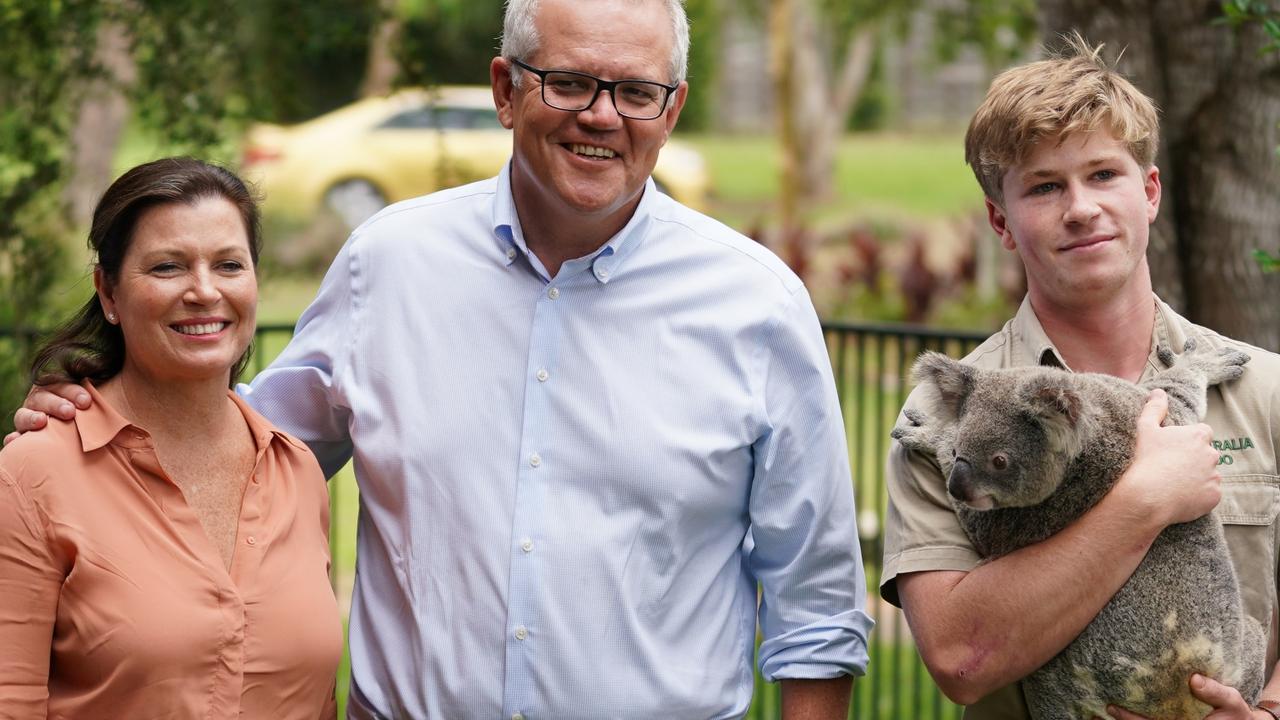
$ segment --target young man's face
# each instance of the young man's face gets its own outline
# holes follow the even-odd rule
[[[1142,168],[1108,129],[1041,140],[1023,163],[1009,169],[1003,178],[1004,206],[987,199],[989,219],[1006,249],[1017,251],[1025,267],[1032,302],[1042,306],[1047,302],[1061,308],[1079,308],[1114,299],[1126,291],[1149,294],[1149,272],[1145,258],[1150,226],[1158,212],[1161,189],[1158,168]]]
[[[542,210],[598,217],[615,217],[631,212],[679,115],[687,90],[683,82],[663,114],[649,121],[619,117],[609,94],[602,93],[588,110],[570,112],[546,106],[538,76],[524,71],[520,88],[510,85],[508,60],[499,57],[490,68],[500,121],[514,130],[513,185],[521,212]],[[542,0],[536,17],[540,46],[532,57],[518,59],[541,69],[578,71],[608,80],[640,79],[669,84],[673,43],[671,18],[662,2],[637,3],[609,0],[588,3],[577,0]]]

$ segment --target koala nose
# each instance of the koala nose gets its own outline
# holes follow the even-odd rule
[[[954,464],[947,482],[947,489],[950,496],[959,501],[963,502],[968,500],[971,493],[971,484],[973,469],[971,464],[963,458],[957,458]]]

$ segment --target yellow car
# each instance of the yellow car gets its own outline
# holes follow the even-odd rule
[[[494,110],[491,91],[487,86],[444,86],[430,89],[407,89],[385,97],[364,99],[304,123],[289,127],[265,124],[252,126],[246,139],[242,169],[264,194],[264,212],[305,221],[327,206],[352,228],[387,204],[496,175],[511,154],[511,133],[502,127]],[[707,173],[702,157],[689,146],[671,140],[662,150],[652,176],[660,189],[688,206],[703,209],[708,189]]]

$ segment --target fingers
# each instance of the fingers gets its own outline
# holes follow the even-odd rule
[[[1249,709],[1248,705],[1238,691],[1234,688],[1202,675],[1195,674],[1190,677],[1189,685],[1193,696],[1217,710],[1242,710],[1248,713]]]
[[[50,415],[63,420],[70,420],[74,418],[76,410],[88,408],[91,402],[89,394],[80,386],[68,382],[44,387],[34,388],[28,395],[23,405],[25,409]],[[15,427],[20,430],[24,429],[19,426],[15,416]]]
[[[17,435],[25,432],[42,429],[47,425],[48,417],[46,413],[25,408],[20,408],[15,412],[14,419],[14,426]],[[6,444],[9,440],[6,437]]]
[[[1162,389],[1157,388],[1150,392],[1139,416],[1137,422],[1139,428],[1146,426],[1159,426],[1166,419],[1168,412],[1168,396]]]
[[[14,440],[20,437],[20,433],[15,431],[8,434],[4,436],[3,443],[6,446]]]

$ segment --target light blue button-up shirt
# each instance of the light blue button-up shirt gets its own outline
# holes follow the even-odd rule
[[[757,609],[763,636],[759,661],[765,678],[823,678],[862,673],[867,661],[865,595],[844,429],[820,325],[801,281],[771,253],[728,228],[659,194],[650,182],[631,222],[596,253],[565,263],[553,279],[527,249],[505,171],[500,177],[390,206],[356,230],[340,252],[284,354],[254,380],[248,398],[266,417],[311,445],[330,474],[353,456],[361,497],[350,639],[355,717],[434,718],[717,718],[742,716],[750,704]]]

